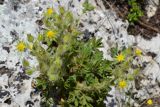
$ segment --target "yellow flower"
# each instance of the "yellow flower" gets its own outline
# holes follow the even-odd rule
[[[47,15],[51,15],[53,13],[53,9],[52,8],[48,8],[47,11]]]
[[[127,85],[126,81],[123,80],[119,82],[119,87],[123,89],[123,87],[124,89]]]
[[[124,55],[120,54],[116,56],[116,60],[120,62],[123,61],[124,61],[125,58]]]
[[[153,102],[150,98],[147,102],[148,105],[152,105],[153,103]]]
[[[24,50],[26,47],[24,43],[23,42],[19,42],[16,47],[18,51],[24,51]]]
[[[139,49],[135,49],[137,50],[135,52],[137,56],[140,56],[142,53],[143,52]]]
[[[50,39],[55,37],[56,33],[57,32],[49,31],[47,33],[47,37],[50,38]]]

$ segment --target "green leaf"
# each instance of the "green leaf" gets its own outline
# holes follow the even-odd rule
[[[92,11],[95,7],[94,6],[90,4],[88,0],[85,0],[85,2],[83,4],[84,9],[83,10],[84,13],[88,11]]]
[[[75,99],[74,103],[76,107],[78,107],[78,101],[79,100]]]
[[[31,75],[32,75],[34,71],[32,69],[28,69],[27,71],[26,69],[26,74]]]
[[[39,34],[38,37],[38,41],[42,41],[43,39],[43,35]]]
[[[134,70],[133,74],[135,75],[135,76],[139,74],[139,69],[135,69],[137,70]]]
[[[82,105],[86,105],[87,103],[86,99],[85,99],[83,95],[82,101]]]
[[[65,23],[64,21],[65,27],[69,27],[73,22],[74,21],[73,18],[73,14],[70,12],[66,12],[65,17],[64,15],[65,19]],[[72,29],[71,28],[71,30],[72,30]]]
[[[45,84],[42,85],[43,90],[45,90],[47,87],[47,85]]]
[[[133,75],[130,74],[127,76],[128,80],[133,81],[134,79]]]
[[[142,12],[141,8],[136,0],[129,0],[128,3],[131,7],[129,11],[129,13],[127,17],[129,22],[132,23],[138,21],[141,16],[143,16],[143,10]]]
[[[111,53],[112,57],[116,57],[118,53],[118,48],[111,48]]]
[[[30,34],[27,34],[27,38],[29,42],[33,42],[34,41],[34,37]]]
[[[25,59],[23,59],[22,63],[24,67],[28,67],[29,66],[29,62]]]
[[[87,101],[90,102],[94,101],[93,100],[91,97],[87,96],[85,96]]]
[[[128,49],[124,49],[122,52],[123,55],[126,56],[133,54],[132,53],[132,49],[130,48],[126,48]]]
[[[59,11],[62,16],[65,12],[65,11],[64,7],[60,6],[59,7]]]

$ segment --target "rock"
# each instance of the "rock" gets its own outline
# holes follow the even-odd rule
[[[9,53],[10,52],[10,48],[6,46],[3,46],[4,51],[5,50]]]
[[[0,5],[3,5],[4,1],[5,0],[0,0]]]
[[[0,90],[0,103],[4,103],[4,101],[5,101],[11,96],[9,91],[4,90]]]
[[[146,40],[139,36],[136,38],[137,44],[138,48],[139,47],[147,53],[150,52],[154,53],[154,59],[158,62],[156,63],[160,63],[160,57],[159,59],[160,53],[160,41],[159,43],[160,38],[160,34],[156,34],[158,35],[150,40],[151,41]]]
[[[146,5],[147,16],[150,18],[155,15],[156,12],[159,5],[159,0],[149,0],[147,1],[148,3],[147,7]]]
[[[3,56],[6,55],[7,57],[8,53],[6,50],[0,50],[1,55],[0,56],[0,61],[6,61],[7,60],[6,57]]]
[[[25,105],[28,107],[30,107],[34,106],[34,103],[31,101],[27,101]]]
[[[7,68],[4,66],[3,65],[0,69],[0,76],[4,75],[5,73],[7,76],[11,76],[12,75],[11,70]]]

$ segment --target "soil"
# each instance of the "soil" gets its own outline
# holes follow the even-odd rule
[[[159,5],[155,15],[153,17],[149,18],[147,17],[146,13],[145,8],[147,4],[147,0],[139,0],[138,2],[141,8],[144,13],[144,16],[140,18],[138,22],[137,22],[132,25],[130,24],[128,28],[128,30],[129,34],[134,35],[135,35],[135,36],[140,34],[142,36],[146,39],[149,40],[153,38],[151,37],[154,37],[158,34],[156,33],[160,33],[160,3]],[[129,12],[129,9],[132,8],[128,5],[127,0],[103,0],[103,3],[107,9],[110,8],[115,10],[118,16],[125,20],[127,19],[126,17]]]

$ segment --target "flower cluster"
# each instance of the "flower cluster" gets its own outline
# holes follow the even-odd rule
[[[142,51],[141,50],[137,48],[135,52],[137,56],[138,56],[142,55]]]
[[[119,82],[119,87],[122,89],[124,89],[127,85],[126,81],[123,80]]]
[[[55,31],[51,31],[51,30],[47,32],[47,37],[50,39],[54,38],[56,36],[56,32]]]
[[[148,105],[152,105],[153,103],[152,99],[148,99],[147,102]]]
[[[123,54],[119,54],[118,56],[117,54],[116,60],[120,62],[124,61],[125,58]]]
[[[53,9],[52,8],[48,8],[47,11],[47,15],[49,16],[53,14]]]
[[[18,43],[16,47],[18,51],[22,52],[23,51],[24,51],[26,47],[25,43],[21,41],[21,42]]]

